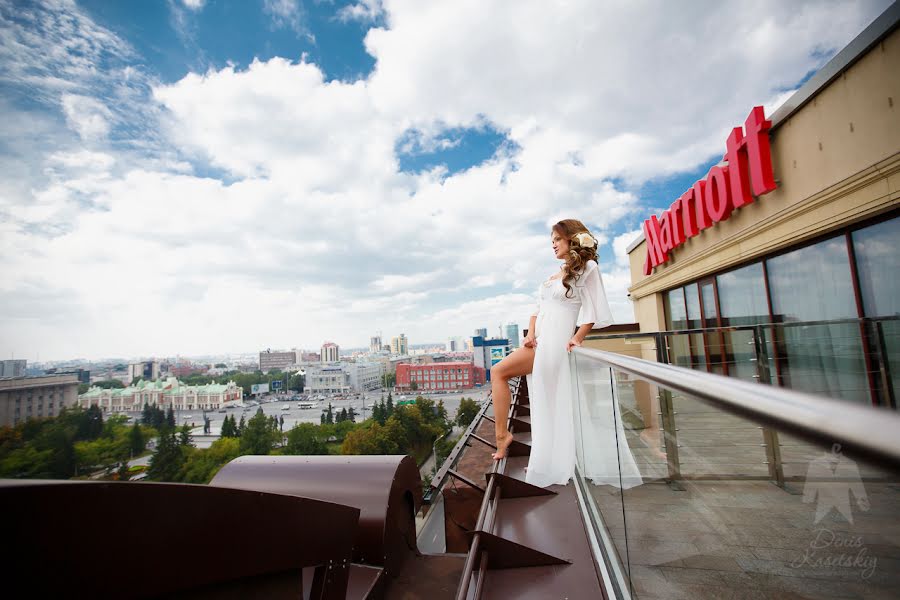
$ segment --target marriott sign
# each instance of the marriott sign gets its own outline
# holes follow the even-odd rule
[[[772,166],[768,132],[772,122],[765,119],[763,107],[757,106],[752,109],[742,128],[735,127],[726,140],[727,151],[723,159],[727,163],[712,167],[705,178],[697,181],[658,218],[654,214],[643,223],[643,231],[647,247],[647,256],[644,266],[644,274],[649,276],[655,267],[671,259],[669,252],[716,223],[728,219],[733,210],[753,202],[754,198],[776,189]]]

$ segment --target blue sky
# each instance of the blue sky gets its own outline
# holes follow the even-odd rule
[[[614,315],[620,323],[633,320],[625,247],[648,215],[666,206],[722,156],[725,136],[757,104],[773,109],[875,18],[889,3],[881,0],[689,4],[638,2],[613,5],[577,0],[558,6],[535,0],[508,2],[392,0],[162,0],[130,2],[91,0],[0,1],[0,241],[1,353],[33,360],[112,356],[156,356],[250,352],[263,348],[315,348],[328,339],[347,347],[367,345],[369,335],[406,333],[412,343],[437,342],[510,322],[527,325],[537,284],[558,267],[549,247],[549,225],[563,217],[581,218],[600,240],[601,268]]]

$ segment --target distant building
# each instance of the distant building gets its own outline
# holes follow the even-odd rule
[[[183,364],[169,366],[168,375],[178,378],[198,374],[205,374],[209,372],[209,368],[205,365]]]
[[[160,365],[158,361],[146,361],[128,364],[128,383],[131,383],[135,378],[140,377],[147,381],[153,381],[159,379],[160,369]]]
[[[321,362],[326,363],[337,362],[340,360],[339,353],[339,346],[332,342],[327,342],[322,345],[320,355]]]
[[[409,352],[408,345],[408,341],[404,333],[392,338],[391,343],[391,347],[390,349],[393,354],[400,355],[407,355]]]
[[[474,337],[480,337],[486,339],[487,337],[487,328],[477,328],[474,333]]]
[[[31,418],[56,417],[64,407],[70,407],[76,405],[79,382],[76,375],[59,375],[11,378],[0,380],[0,426],[14,426]]]
[[[475,365],[485,370],[487,381],[490,381],[490,370],[493,365],[499,362],[510,353],[510,347],[509,340],[505,339],[486,339],[476,335],[472,340],[473,346],[473,360]]]
[[[382,387],[382,376],[385,370],[384,364],[379,363],[360,362],[348,364],[347,368],[349,373],[349,380],[352,391],[360,392],[378,389]]]
[[[243,390],[232,381],[227,384],[213,384],[197,386],[186,386],[172,376],[164,380],[150,381],[142,381],[135,385],[120,389],[105,389],[94,387],[84,394],[78,396],[78,404],[84,408],[94,405],[98,406],[106,413],[115,413],[141,410],[145,404],[165,409],[171,407],[175,410],[215,410],[223,407],[224,403],[242,400]]]
[[[414,382],[416,390],[452,390],[469,388],[485,383],[485,372],[483,368],[464,362],[443,362],[416,365],[410,364],[397,364],[396,379],[396,386],[398,390],[412,390]]]
[[[320,354],[313,352],[304,352],[306,351],[300,353],[300,358],[299,363],[318,362],[320,361]]]
[[[447,340],[446,346],[446,350],[449,352],[463,352],[466,348],[466,342],[464,338],[460,337],[452,337]]]
[[[376,353],[382,351],[382,339],[380,335],[378,336],[372,336],[370,339],[370,344],[369,348],[371,353]]]
[[[78,379],[79,383],[90,384],[91,382],[91,370],[80,368],[51,368],[44,371],[45,375],[75,375]]]
[[[506,337],[509,341],[510,347],[514,349],[520,347],[519,338],[519,325],[514,323],[510,323],[506,325],[505,331]]]
[[[351,390],[350,375],[349,371],[341,365],[323,365],[319,366],[312,366],[306,370],[304,391],[311,393],[346,393]]]
[[[295,351],[279,351],[273,352],[269,350],[259,353],[259,369],[265,373],[271,370],[284,370],[297,363],[297,355]]]
[[[10,360],[4,360],[0,361],[0,377],[24,377],[27,366],[27,360],[12,359]]]

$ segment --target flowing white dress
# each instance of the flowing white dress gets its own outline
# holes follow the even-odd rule
[[[527,482],[543,487],[556,484],[565,485],[574,474],[576,459],[576,431],[573,403],[580,401],[583,415],[591,400],[572,385],[570,356],[566,349],[567,342],[573,335],[577,326],[591,322],[596,327],[603,327],[613,322],[597,262],[590,260],[586,265],[584,271],[576,281],[571,283],[572,290],[569,298],[561,279],[550,279],[539,285],[535,332],[537,343],[533,371],[527,378],[531,419],[531,451],[525,478]],[[605,440],[594,440],[595,445],[586,451],[592,454],[600,453],[606,456],[593,456],[604,464],[618,464],[616,431],[621,429],[621,419],[614,419],[618,422],[611,428],[604,427]],[[580,423],[577,439],[595,437],[584,431],[585,425],[592,426],[590,422]],[[613,415],[609,412],[606,425],[612,425]],[[590,460],[589,464],[596,464],[597,460]],[[624,442],[624,432],[620,439]]]

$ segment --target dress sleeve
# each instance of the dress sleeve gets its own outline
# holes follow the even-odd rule
[[[589,261],[584,273],[575,284],[580,293],[581,305],[576,324],[580,326],[588,323],[593,323],[595,328],[601,328],[613,323],[612,314],[606,296],[599,268],[595,261]]]

